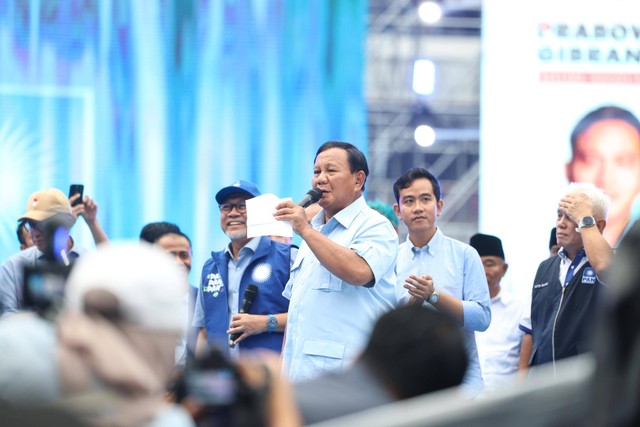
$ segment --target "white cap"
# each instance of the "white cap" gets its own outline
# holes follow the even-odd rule
[[[137,242],[103,245],[93,252],[80,257],[74,266],[67,282],[65,309],[72,312],[84,312],[84,295],[90,290],[105,290],[117,297],[123,320],[149,329],[182,331],[186,323],[186,306],[183,301],[188,285],[188,280],[185,270],[174,261],[166,252],[147,244]]]

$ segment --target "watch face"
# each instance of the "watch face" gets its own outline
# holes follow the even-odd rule
[[[439,298],[439,294],[436,290],[429,298],[428,301],[430,304],[434,304],[438,302]]]
[[[593,217],[585,217],[581,219],[580,224],[579,223],[580,228],[586,227],[590,227],[594,225],[595,225],[595,221]]]
[[[275,331],[277,327],[277,319],[275,316],[269,315],[267,321],[267,331],[270,333],[275,332]]]

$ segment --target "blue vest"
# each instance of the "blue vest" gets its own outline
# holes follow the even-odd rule
[[[560,256],[555,256],[542,262],[537,271],[532,292],[531,318],[532,330],[532,348],[531,365],[533,366],[577,355],[586,352],[590,349],[590,333],[593,329],[590,323],[596,312],[598,296],[602,285],[598,280],[595,272],[588,262],[577,271],[565,289],[562,297],[562,288],[559,278]],[[551,344],[553,338],[556,344]]]
[[[242,276],[239,291],[239,311],[241,307],[245,290],[250,283],[258,286],[258,293],[248,313],[265,315],[288,312],[289,300],[281,295],[289,278],[290,268],[290,246],[272,240],[267,237],[262,237],[257,249]],[[229,337],[227,333],[230,321],[228,302],[228,260],[224,250],[217,252],[212,252],[212,258],[205,263],[202,273],[201,284],[205,317],[205,324],[209,344],[217,346],[222,349],[227,349]],[[271,334],[265,333],[253,335],[238,343],[240,350],[259,348],[265,348],[280,352],[282,348],[283,333],[275,332]]]

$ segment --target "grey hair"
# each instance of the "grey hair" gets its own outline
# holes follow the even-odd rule
[[[591,200],[594,210],[594,216],[596,220],[601,219],[607,219],[608,212],[611,202],[610,198],[605,194],[604,190],[597,187],[592,183],[582,182],[571,182],[569,185],[564,195],[579,194],[584,194]]]

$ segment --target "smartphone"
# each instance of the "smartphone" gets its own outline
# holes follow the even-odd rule
[[[71,184],[69,190],[69,198],[70,198],[75,194],[80,194],[80,196],[72,203],[72,207],[83,203],[83,197],[84,185],[80,184]]]

